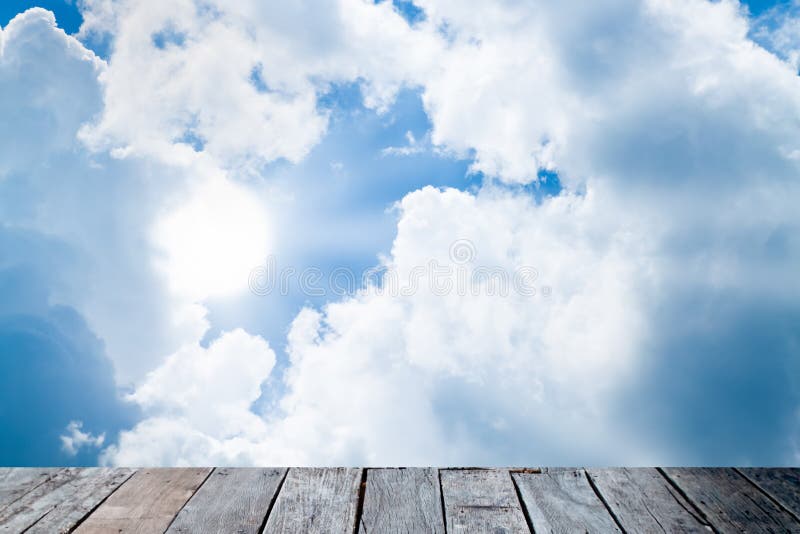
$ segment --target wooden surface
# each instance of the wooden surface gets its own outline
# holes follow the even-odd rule
[[[739,473],[730,468],[668,468],[663,470],[669,479],[683,491],[686,496],[711,524],[720,532],[750,532],[754,533],[781,532],[800,532],[800,522],[776,504],[773,499],[753,485]]]
[[[465,532],[527,533],[529,531],[509,470],[458,469],[441,471],[441,483],[447,530],[448,533]]]
[[[234,532],[238,534],[257,534],[261,528],[266,511],[276,496],[278,489],[286,474],[287,469],[232,469],[222,468],[214,471],[203,485],[181,510],[168,530],[169,533],[191,533],[198,532],[221,533]]]
[[[710,533],[711,529],[698,512],[655,468],[615,469],[587,469],[590,480],[599,493],[603,495],[606,506],[626,532],[657,532]]]
[[[244,534],[314,532],[358,534],[422,532],[436,534],[472,533],[623,532],[633,533],[712,532],[800,532],[800,469],[725,468],[483,469],[388,468],[384,469],[229,468],[131,469],[88,468],[4,469],[0,469],[0,532],[55,533],[238,533]]]
[[[537,532],[621,532],[606,507],[590,485],[583,469],[546,469],[541,473],[517,473],[513,475],[529,517]]]
[[[307,469],[290,469],[266,524],[264,532],[271,533],[346,533],[350,534],[354,532],[362,478],[362,469],[352,469],[336,468],[329,469],[309,468]]]
[[[210,470],[203,468],[165,468],[163,469],[145,469],[138,471],[124,484],[107,498],[74,532],[82,534],[110,534],[115,533],[146,534],[165,531],[176,515],[208,476]]]
[[[372,469],[368,471],[362,513],[359,525],[359,534],[366,534],[375,532],[386,533],[399,533],[422,532],[437,534],[445,534],[442,501],[438,470],[430,468],[410,468],[408,469]]]

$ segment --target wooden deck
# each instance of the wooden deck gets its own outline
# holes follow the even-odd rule
[[[390,533],[425,533],[632,532],[800,532],[800,469],[671,468],[611,469],[458,469],[411,468],[405,469],[162,468],[156,469],[64,468],[0,468],[0,532],[155,533],[257,533],[261,532]]]

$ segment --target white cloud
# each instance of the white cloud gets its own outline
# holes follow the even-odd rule
[[[428,68],[432,59],[426,50],[436,38],[415,33],[389,3],[377,4],[360,0],[346,0],[325,4],[310,2],[267,4],[246,1],[197,3],[189,0],[170,2],[125,0],[113,3],[91,1],[84,4],[86,22],[81,33],[113,32],[113,52],[104,80],[105,108],[98,122],[84,131],[84,138],[95,147],[109,146],[121,148],[123,153],[155,153],[167,158],[173,158],[172,143],[187,139],[203,143],[204,151],[228,168],[257,170],[262,163],[282,158],[298,162],[327,130],[327,114],[317,109],[317,95],[334,83],[360,80],[367,105],[383,109],[403,83],[413,83],[413,75]]]
[[[133,385],[170,353],[201,338],[209,326],[202,300],[212,295],[230,294],[246,286],[248,272],[267,253],[270,229],[255,186],[236,184],[206,156],[181,145],[173,146],[170,158],[132,157],[123,160],[87,150],[77,135],[81,128],[104,110],[102,80],[107,74],[107,64],[57,27],[51,12],[33,8],[17,16],[2,30],[3,50],[0,60],[0,86],[7,97],[0,101],[0,114],[5,118],[7,141],[0,143],[0,176],[2,224],[51,237],[71,252],[77,266],[68,270],[57,262],[58,256],[54,250],[48,272],[52,302],[73,307],[86,319],[92,331],[103,340],[121,386]],[[10,263],[25,251],[5,251]]]
[[[433,258],[446,265],[449,247],[456,239],[470,239],[484,264],[512,270],[522,265],[534,266],[552,291],[550,298],[439,296],[424,287],[407,297],[381,295],[372,290],[317,311],[308,308],[298,315],[289,334],[290,365],[284,377],[287,392],[276,409],[264,414],[256,432],[225,440],[196,428],[185,416],[150,418],[124,437],[109,462],[154,458],[189,464],[203,459],[262,464],[323,464],[572,463],[625,463],[686,462],[685,448],[647,437],[658,421],[638,425],[647,402],[632,403],[624,395],[671,357],[669,347],[700,346],[701,337],[671,340],[672,325],[691,324],[708,333],[726,319],[715,316],[717,300],[735,296],[743,314],[756,305],[777,311],[800,295],[793,267],[800,258],[800,244],[793,236],[800,223],[794,203],[800,195],[796,154],[800,130],[800,81],[788,64],[751,42],[742,9],[736,1],[617,1],[590,6],[578,1],[531,7],[510,1],[479,6],[420,0],[429,18],[414,30],[421,40],[414,50],[435,50],[437,66],[416,71],[433,126],[432,142],[447,149],[477,155],[473,168],[512,184],[534,181],[539,168],[557,169],[567,190],[539,205],[527,196],[487,183],[477,194],[425,188],[402,199],[397,237],[387,264],[403,276]],[[792,333],[777,329],[775,357],[783,366],[797,357]],[[685,408],[676,382],[673,397],[656,399],[657,414],[670,413],[669,403]],[[733,368],[753,366],[759,355],[747,352],[730,356]],[[426,47],[441,37],[448,41],[442,49]],[[721,342],[734,355],[736,337]],[[725,376],[731,389],[747,385]],[[792,451],[771,449],[787,459]]]
[[[61,238],[90,266],[84,274],[66,273],[54,297],[75,306],[106,343],[123,383],[138,382],[131,398],[147,412],[145,418],[105,452],[105,462],[128,464],[384,464],[513,463],[687,463],[666,442],[652,441],[631,415],[646,399],[618,407],[668,355],[670,337],[688,323],[702,333],[731,330],[715,303],[734,295],[744,317],[749,309],[781,310],[800,299],[798,227],[800,82],[792,66],[747,39],[748,23],[737,2],[615,0],[591,6],[575,1],[530,6],[514,2],[467,6],[455,1],[420,1],[428,19],[411,27],[386,3],[346,0],[331,4],[264,5],[245,1],[217,3],[88,1],[84,32],[113,32],[112,54],[107,65],[53,26],[52,17],[40,9],[18,17],[3,32],[0,83],[10,96],[0,106],[25,150],[1,148],[0,184],[15,193],[3,222]],[[534,181],[540,168],[557,169],[566,191],[539,204],[516,189],[489,182],[473,193],[425,188],[401,199],[396,240],[385,264],[405,278],[433,258],[445,265],[452,242],[466,238],[477,247],[477,263],[510,271],[532,265],[551,296],[437,295],[424,284],[411,296],[390,296],[371,288],[354,298],[300,312],[291,327],[282,399],[258,414],[251,409],[276,359],[264,340],[235,329],[204,348],[199,341],[208,327],[203,298],[234,293],[247,281],[244,275],[269,250],[270,226],[251,185],[227,181],[277,158],[299,161],[324,133],[328,118],[317,109],[317,95],[333,83],[359,81],[368,106],[383,110],[402,84],[419,85],[433,126],[430,139],[436,150],[475,155],[474,169],[512,185]],[[782,365],[796,360],[795,334],[775,329],[775,356]],[[685,408],[678,388],[667,404]],[[29,113],[21,120],[13,110],[22,102]],[[690,347],[700,339],[688,337],[674,346]],[[729,335],[722,348],[737,349]]]
[[[260,395],[260,384],[270,373],[275,363],[275,354],[263,339],[239,329],[222,334],[206,348],[196,344],[187,345],[168,357],[160,367],[150,373],[130,398],[141,406],[149,416],[129,432],[123,432],[118,446],[112,446],[104,452],[106,458],[129,465],[178,464],[199,464],[212,457],[221,462],[236,462],[236,443],[263,435],[264,422],[250,410],[250,406]]]
[[[70,456],[74,456],[84,447],[93,448],[98,448],[102,447],[105,441],[105,433],[96,436],[90,433],[81,431],[83,424],[81,421],[71,421],[66,428],[67,434],[60,436],[63,451]]]

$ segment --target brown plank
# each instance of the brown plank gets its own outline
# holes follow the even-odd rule
[[[538,473],[519,472],[512,475],[516,483],[534,530],[538,532],[621,532],[602,502],[595,493],[582,469],[545,469]]]
[[[330,468],[291,468],[288,473],[265,526],[264,533],[344,533],[351,534],[354,530],[362,472],[362,469]]]
[[[93,512],[74,532],[92,534],[130,533],[151,534],[155,532],[164,532],[178,512],[208,476],[210,469],[206,468],[159,468],[139,470]]]
[[[745,476],[782,505],[786,509],[792,512],[796,518],[800,516],[800,469],[794,468],[746,468],[740,470]]]
[[[524,516],[510,475],[507,470],[491,469],[449,469],[440,471],[442,493],[444,502],[447,532],[485,532],[526,533],[530,532]]]
[[[732,532],[800,532],[800,523],[777,505],[732,468],[664,468],[664,473],[680,488],[695,507],[699,508],[705,517],[715,529],[723,533]]]
[[[131,476],[133,469],[88,468],[80,470],[74,478],[34,502],[26,497],[17,502],[24,503],[32,509],[48,510],[44,516],[31,526],[27,532],[33,534],[67,533],[107,497]]]
[[[270,505],[286,473],[287,469],[253,468],[217,468],[177,515],[167,532],[172,533],[219,533],[256,534],[263,523]]]
[[[2,468],[0,471],[0,510],[11,504],[23,495],[48,479],[60,470],[57,468]]]
[[[377,532],[384,533],[397,533],[424,532],[437,534],[445,532],[440,487],[438,477],[438,470],[430,468],[410,468],[406,469],[369,469],[367,473],[366,487],[359,532],[365,534]]]
[[[595,469],[586,469],[592,481],[623,528],[628,532],[711,533],[711,529],[699,514],[655,468],[617,468]]]

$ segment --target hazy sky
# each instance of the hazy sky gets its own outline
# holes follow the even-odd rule
[[[453,0],[286,2],[243,0],[52,0],[0,4],[0,464],[259,465],[509,465],[796,464],[800,456],[800,3],[689,0],[511,1],[473,3]]]

